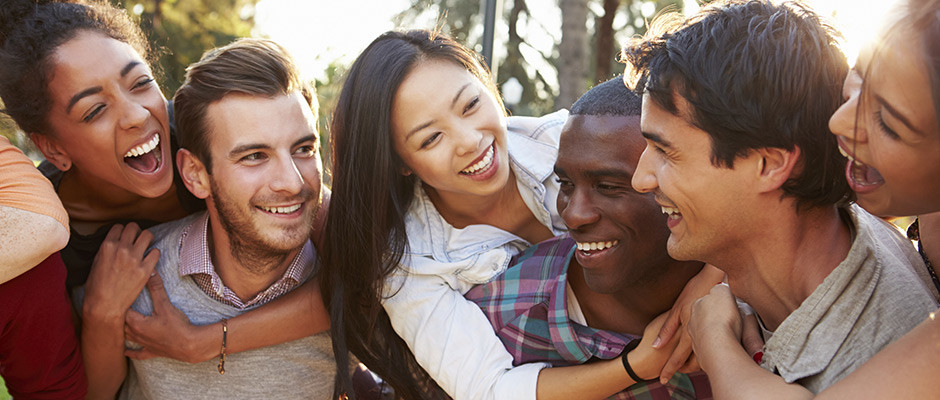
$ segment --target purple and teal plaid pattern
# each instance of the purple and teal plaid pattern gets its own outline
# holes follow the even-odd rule
[[[489,283],[476,286],[465,297],[479,305],[513,358],[515,365],[531,362],[547,362],[556,366],[581,364],[593,359],[609,359],[619,356],[626,344],[637,336],[596,329],[576,323],[568,317],[566,284],[568,266],[574,255],[576,243],[569,235],[563,235],[532,246],[512,260],[507,271]],[[658,383],[638,383],[610,398],[617,399],[707,399],[713,397],[706,377],[700,373],[691,375],[677,374],[665,385]]]

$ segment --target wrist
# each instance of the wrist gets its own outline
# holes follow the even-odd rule
[[[642,338],[638,338],[628,343],[621,355],[621,359],[624,369],[634,382],[638,383],[657,380],[658,376],[658,371],[647,371],[645,363],[641,356],[640,352],[636,349]]]
[[[209,325],[193,326],[193,333],[191,340],[187,341],[188,345],[184,351],[190,356],[194,363],[202,362],[210,360],[219,356],[219,351],[221,340],[222,324],[219,322]]]
[[[93,323],[104,324],[119,325],[123,326],[124,322],[124,317],[128,309],[120,310],[100,304],[94,301],[90,301],[86,298],[82,305],[82,313],[81,317],[84,323],[93,322]]]

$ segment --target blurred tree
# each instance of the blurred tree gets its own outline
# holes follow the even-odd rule
[[[158,58],[155,67],[158,81],[166,97],[171,98],[184,79],[185,67],[199,59],[205,50],[228,43],[238,37],[249,36],[254,25],[254,7],[258,0],[111,0],[112,3],[127,10],[131,16],[138,19]],[[24,134],[18,130],[14,122],[4,115],[0,119],[0,133],[32,157],[40,157]]]
[[[554,103],[554,108],[569,108],[584,91],[588,73],[588,67],[589,41],[587,25],[588,15],[588,0],[559,0],[562,19],[561,28],[562,32],[561,41],[558,45],[559,56],[555,64],[558,71],[559,91]]]
[[[139,19],[141,26],[159,57],[155,68],[161,76],[161,87],[168,98],[172,96],[184,80],[186,66],[199,59],[205,50],[231,42],[235,38],[249,36],[254,25],[254,8],[258,0],[110,0],[116,5],[124,8],[133,16]]]
[[[631,36],[645,33],[645,22],[665,7],[682,10],[683,0],[503,0],[503,16],[497,24],[497,41],[494,54],[498,66],[497,85],[501,85],[514,76],[523,87],[522,101],[513,108],[516,115],[539,115],[567,106],[591,86],[621,73],[623,66],[617,62],[620,44]],[[402,27],[440,28],[471,48],[480,51],[482,34],[481,1],[457,0],[412,0],[411,6],[396,16],[395,23]],[[586,34],[587,40],[574,38],[570,53],[563,49],[564,34],[569,27],[574,34],[575,29]],[[533,16],[533,9],[554,9],[556,21],[548,21],[544,15]],[[564,65],[577,66],[576,72],[568,75]],[[561,91],[562,87],[570,88],[563,99]],[[555,44],[547,47],[541,43],[547,40]],[[578,11],[562,11],[569,6]]]

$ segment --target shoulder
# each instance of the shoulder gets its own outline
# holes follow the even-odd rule
[[[560,276],[566,273],[572,251],[575,247],[575,242],[567,235],[563,235],[539,243],[528,248],[521,254],[512,259],[507,270],[488,283],[476,286],[466,296],[476,301],[499,296],[505,296],[512,297],[511,301],[517,301],[519,297],[535,295],[548,295],[552,291]]]
[[[550,142],[557,142],[562,128],[567,120],[568,114],[568,110],[562,109],[541,117],[513,116],[507,118],[507,130],[512,134],[524,136],[537,141]]]
[[[206,212],[197,212],[181,219],[176,220],[160,224],[147,229],[154,235],[154,242],[153,247],[159,247],[158,244],[172,238],[180,236],[184,230],[199,218],[203,216]]]

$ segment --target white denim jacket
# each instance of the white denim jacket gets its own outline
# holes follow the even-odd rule
[[[473,285],[488,282],[507,268],[510,258],[532,244],[509,232],[487,225],[471,225],[459,230],[446,222],[436,209],[419,183],[415,188],[415,197],[405,217],[409,248],[403,256],[402,264],[386,283],[386,299],[383,304],[396,331],[409,346],[422,366],[449,395],[457,399],[535,399],[538,372],[549,365],[544,363],[528,364],[513,368],[512,358],[496,335],[493,328],[477,305],[462,297]],[[523,199],[536,218],[557,236],[566,230],[555,206],[559,186],[553,172],[562,128],[567,118],[568,110],[561,110],[543,117],[509,117],[507,122],[510,165]]]

